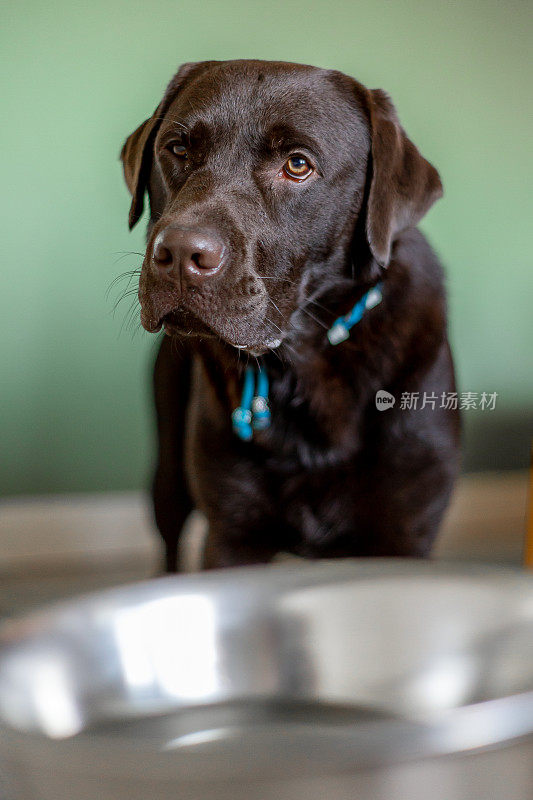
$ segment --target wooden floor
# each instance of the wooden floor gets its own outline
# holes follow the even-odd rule
[[[33,569],[22,572],[10,571],[0,576],[0,617],[7,618],[57,600],[64,599],[75,595],[150,578],[155,574],[148,563],[139,562],[135,563],[92,564],[85,567],[81,565],[58,565],[54,568],[49,566],[43,569]]]
[[[147,514],[145,499],[127,492],[119,497],[53,498],[6,502],[0,510],[0,617],[9,617],[50,602],[78,594],[153,577],[160,573],[161,553],[159,541]],[[528,476],[524,473],[469,475],[460,481],[434,552],[434,557],[440,560],[493,563],[522,568],[524,561]],[[184,541],[184,553],[187,571],[198,569],[205,526],[200,517],[191,519]]]

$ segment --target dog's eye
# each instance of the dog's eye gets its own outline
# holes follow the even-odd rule
[[[295,154],[288,159],[283,168],[283,171],[288,178],[299,180],[304,180],[314,171],[312,166],[304,156],[299,154]]]
[[[186,159],[188,156],[187,149],[184,145],[180,143],[174,142],[169,145],[168,148],[175,156],[181,159]]]

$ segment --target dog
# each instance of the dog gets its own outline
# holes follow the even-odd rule
[[[208,522],[203,568],[266,563],[282,551],[310,558],[357,557],[428,557],[458,470],[460,429],[453,363],[448,341],[443,271],[435,254],[415,225],[443,193],[439,174],[406,136],[387,93],[370,89],[337,71],[290,63],[240,60],[185,63],[171,80],[155,112],[128,137],[120,154],[130,195],[129,228],[140,219],[146,192],[150,206],[146,251],[139,277],[141,324],[148,332],[164,331],[153,374],[159,446],[153,489],[155,519],[165,544],[167,572],[180,570],[178,541],[185,521],[192,509],[202,510]]]

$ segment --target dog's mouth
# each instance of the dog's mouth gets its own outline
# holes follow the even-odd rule
[[[211,330],[207,324],[202,321],[186,308],[179,308],[166,313],[161,319],[159,323],[159,329],[163,327],[167,335],[197,336],[206,337],[214,337],[215,333]]]
[[[227,343],[239,351],[243,351],[253,356],[261,356],[269,350],[278,348],[283,341],[283,337],[269,339],[261,343],[242,341],[219,334],[187,308],[176,308],[162,315],[158,320],[154,320],[143,326],[150,332],[156,333],[163,329],[167,335],[171,336],[175,335],[185,337],[193,336],[195,337],[223,339]]]
[[[141,308],[141,325],[147,332],[157,333],[163,329],[165,334],[179,338],[192,337],[199,339],[203,338],[223,342],[239,351],[257,356],[279,347],[287,334],[283,319],[278,319],[276,314],[283,314],[272,301],[273,311],[269,306],[269,295],[265,287],[250,274],[230,285],[218,284],[202,288],[191,286],[182,291],[176,286],[151,280],[149,274],[142,273],[139,285],[139,297]]]

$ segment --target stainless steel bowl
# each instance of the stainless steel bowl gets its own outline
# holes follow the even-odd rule
[[[0,759],[7,800],[247,800],[371,800],[530,800],[533,796],[533,579],[524,574],[495,569],[445,567],[427,562],[343,562],[247,569],[161,579],[87,596],[5,624],[0,637]]]

